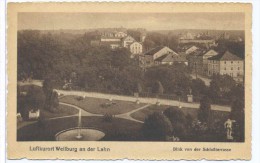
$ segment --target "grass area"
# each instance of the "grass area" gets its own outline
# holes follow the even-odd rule
[[[40,114],[41,118],[46,119],[58,117],[73,115],[78,113],[79,111],[76,109],[72,107],[63,105],[58,106],[60,107],[60,112],[56,113],[54,113],[41,109]],[[36,121],[32,121],[28,120],[29,121],[18,121],[17,123],[17,127],[20,128],[27,125],[35,122]]]
[[[198,109],[190,108],[181,108],[181,109],[175,106],[171,106],[163,105],[159,106],[155,105],[152,105],[148,107],[136,112],[132,113],[130,116],[135,119],[142,121],[144,121],[146,117],[154,112],[162,112],[168,108],[169,107],[171,107],[178,110],[181,110],[185,115],[190,114],[193,119],[196,119],[198,114]],[[230,113],[228,112],[212,110],[210,116],[211,121],[212,119],[212,124],[219,122],[223,122],[224,123],[228,118]]]
[[[132,113],[130,116],[135,119],[142,121],[144,121],[146,117],[154,112],[162,112],[168,108],[169,107],[171,107],[175,109],[183,111],[183,112],[185,115],[190,114],[193,118],[197,117],[197,114],[198,110],[193,108],[181,108],[181,109],[176,106],[171,106],[163,105],[159,106],[155,105],[152,105],[148,107],[136,112]]]
[[[142,124],[128,120],[117,118],[113,118],[112,122],[105,122],[102,117],[82,117],[82,126],[85,127],[94,128],[98,129],[102,131],[106,134],[102,141],[141,141],[142,139],[141,131]],[[35,123],[21,128],[17,132],[17,141],[55,141],[55,134],[63,130],[77,126],[77,121],[78,121],[77,117],[68,117],[70,118],[57,119],[45,121],[44,124]]]
[[[108,106],[101,106],[103,105],[112,103],[108,100],[106,99],[95,98],[91,98],[87,97],[84,99],[80,100],[76,99],[79,97],[77,96],[65,96],[60,99],[60,102],[63,102],[75,105],[91,113],[98,114],[104,114],[102,115],[109,114],[115,115],[120,114],[122,114],[138,108],[144,106],[144,104],[137,104],[133,102],[123,101],[117,100],[113,100],[112,102],[115,103]]]
[[[42,109],[40,115],[45,118],[52,118],[66,116],[77,114],[79,111],[76,109],[72,107],[60,104],[59,106],[60,110],[58,113],[53,113]]]

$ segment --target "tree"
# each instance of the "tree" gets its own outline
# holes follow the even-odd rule
[[[151,114],[145,119],[142,129],[142,130],[144,137],[149,140],[165,140],[166,138],[166,136],[170,136],[172,133],[172,127],[171,123],[167,117],[161,113],[157,112],[155,112]]]
[[[201,98],[199,111],[198,114],[198,118],[201,122],[208,123],[209,117],[210,119],[211,105],[210,100],[207,96],[203,96],[205,97]]]
[[[186,137],[187,129],[186,131],[187,126],[186,125],[187,121],[186,123],[186,118],[183,112],[183,111],[180,110],[172,107],[167,108],[164,112],[163,112],[166,117],[170,120],[173,128],[173,134],[176,138],[176,136],[180,138],[181,139],[185,138]]]
[[[163,94],[164,90],[164,89],[160,81],[156,81],[154,84],[153,89],[152,87],[153,92],[157,94],[158,95]]]
[[[244,104],[244,100],[242,100],[238,98],[236,99],[232,102],[231,111],[231,119],[236,121],[236,126],[234,128],[234,135],[235,133],[234,137],[239,141],[244,141],[245,124],[245,119]]]
[[[205,82],[198,78],[197,79],[193,79],[191,83],[192,94],[195,96],[199,96],[204,95],[206,94],[207,88],[205,84]]]
[[[51,112],[57,112],[59,108],[57,107],[59,107],[59,103],[58,96],[57,92],[53,91],[53,82],[50,78],[46,78],[43,83],[43,87],[42,88],[46,98],[45,99],[44,107],[46,111],[47,110]]]
[[[231,76],[227,75],[214,75],[212,78],[208,92],[208,94],[212,101],[216,103],[220,101],[222,98],[222,100],[225,99],[227,100],[229,93],[230,92],[232,88],[236,86],[236,82],[235,81]]]
[[[46,78],[43,82],[43,84],[42,88],[45,95],[46,96],[48,97],[53,91],[53,82],[50,78]]]
[[[27,91],[27,94],[25,95],[21,95],[20,93],[22,88],[18,87],[17,102],[17,111],[22,114],[21,115],[23,119],[28,119],[29,111],[31,110],[35,111],[39,109],[42,109],[45,101],[45,96],[41,88],[37,86],[30,85],[27,89],[25,88],[23,88],[26,93]]]

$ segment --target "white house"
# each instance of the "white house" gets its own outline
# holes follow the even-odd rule
[[[137,42],[133,42],[129,47],[130,52],[133,54],[141,54],[143,50],[143,47],[141,43]]]
[[[127,34],[123,32],[115,32],[114,36],[118,38],[123,38],[127,36]]]
[[[130,45],[134,42],[135,42],[135,39],[134,38],[130,36],[125,36],[127,37],[123,38],[122,45],[123,43],[123,47],[128,48],[129,48]]]

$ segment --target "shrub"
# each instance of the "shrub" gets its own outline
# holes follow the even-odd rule
[[[163,112],[166,117],[170,120],[173,128],[173,135],[178,137],[182,139],[186,137],[187,129],[186,131],[187,125],[185,124],[187,124],[185,115],[184,115],[183,111],[180,110],[172,107],[167,108],[164,112]]]
[[[146,118],[144,123],[143,126],[142,130],[144,137],[148,139],[149,140],[165,140],[167,136],[171,135],[172,133],[172,125],[168,118],[164,115],[163,114],[158,112],[154,112],[154,113],[150,115]]]
[[[77,101],[82,101],[84,98],[82,96],[79,96],[75,97]]]

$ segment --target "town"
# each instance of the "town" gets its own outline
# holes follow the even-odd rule
[[[180,141],[195,142],[200,141],[211,142],[244,141],[244,75],[245,67],[244,63],[245,47],[244,31],[234,30],[155,30],[151,31],[144,28],[132,28],[117,27],[113,28],[100,28],[84,30],[18,30],[17,114],[18,124],[17,141],[24,141],[37,140],[41,141],[86,140],[121,141]]]

